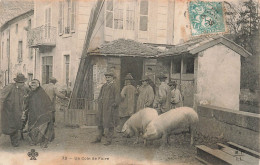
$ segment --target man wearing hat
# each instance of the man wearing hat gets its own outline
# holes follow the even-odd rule
[[[106,83],[101,87],[100,93],[98,99],[98,111],[96,117],[97,117],[98,133],[97,137],[96,138],[92,143],[97,143],[101,142],[101,139],[104,133],[106,142],[105,140],[104,146],[105,145],[110,145],[112,142],[113,135],[114,131],[114,127],[117,125],[118,117],[118,107],[120,100],[120,94],[119,89],[116,85],[114,81],[115,77],[113,73],[109,72],[104,74],[106,79]]]
[[[158,78],[161,83],[159,87],[158,94],[158,102],[159,106],[158,108],[159,114],[166,112],[170,109],[170,88],[165,81],[166,81],[167,77],[168,76],[165,76],[162,72],[158,77]]]
[[[59,91],[56,85],[55,84],[57,83],[57,79],[53,77],[51,77],[49,78],[49,82],[48,84],[44,84],[42,87],[49,97],[52,103],[56,110],[56,96],[62,99],[68,99],[65,95],[60,92]],[[55,112],[52,113],[54,113],[53,115],[53,119],[54,121],[52,122],[55,122]]]
[[[152,87],[149,85],[148,80],[149,78],[146,76],[144,76],[141,81],[142,81],[142,83],[141,87],[138,88],[138,92],[139,94],[137,102],[137,111],[138,111],[146,107],[153,107],[154,96],[154,92]]]
[[[119,113],[120,121],[119,128],[116,130],[120,132],[125,122],[129,119],[131,115],[135,113],[136,103],[136,99],[137,89],[132,85],[131,81],[133,81],[133,77],[132,77],[131,73],[128,73],[125,78],[125,85],[122,90],[121,93],[121,98],[122,100],[119,107]]]
[[[171,81],[167,84],[170,86],[171,93],[171,97],[170,101],[171,101],[170,109],[175,109],[173,108],[181,107],[183,106],[183,102],[181,92],[180,92],[178,88],[177,90],[177,83],[175,81]]]
[[[19,73],[14,79],[15,83],[12,83],[4,87],[2,91],[1,92],[0,101],[1,115],[1,119],[2,133],[10,136],[11,143],[13,147],[15,147],[19,146],[19,130],[22,130],[23,125],[22,116],[22,115],[27,103],[26,101],[28,96],[29,90],[29,88],[25,86],[25,81],[27,80],[23,74]]]

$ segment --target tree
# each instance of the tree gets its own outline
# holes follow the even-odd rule
[[[238,6],[229,2],[225,2],[226,14],[227,18],[226,20],[232,37],[230,38],[247,50],[252,53],[252,56],[247,58],[242,58],[241,63],[241,88],[247,88],[253,91],[259,87],[259,74],[258,70],[259,70],[257,63],[258,62],[257,57],[259,57],[259,45],[258,47],[259,41],[259,22],[260,18],[258,12],[258,4],[252,0],[249,0],[239,4]]]

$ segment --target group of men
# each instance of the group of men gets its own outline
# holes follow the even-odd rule
[[[111,145],[114,129],[117,125],[117,131],[120,132],[123,125],[130,117],[132,115],[143,108],[150,107],[157,109],[158,114],[164,113],[171,109],[183,106],[183,98],[180,91],[177,88],[177,83],[173,81],[166,83],[167,76],[163,74],[157,76],[160,82],[160,84],[157,91],[154,83],[149,77],[145,76],[141,79],[141,86],[137,85],[137,88],[133,84],[134,79],[131,74],[132,73],[128,73],[125,78],[125,85],[120,93],[118,88],[115,82],[115,75],[111,72],[107,72],[109,73],[105,73],[106,83],[102,87],[98,99],[98,112],[97,114],[98,134],[96,138],[92,143],[100,143],[103,135],[105,136],[105,141],[104,145]]]
[[[23,74],[19,73],[14,79],[15,83],[12,83],[4,87],[1,91],[0,103],[1,115],[1,120],[0,129],[2,133],[10,136],[11,143],[13,147],[18,147],[20,139],[24,136],[21,135],[25,132],[28,132],[29,137],[30,141],[30,145],[37,145],[39,142],[42,147],[46,148],[48,143],[54,139],[54,133],[55,111],[55,100],[56,96],[65,99],[66,97],[60,93],[55,85],[57,81],[55,78],[50,78],[50,83],[46,84],[41,87],[39,80],[35,79],[29,81],[27,86],[25,83],[27,80]],[[24,130],[26,124],[29,128]]]

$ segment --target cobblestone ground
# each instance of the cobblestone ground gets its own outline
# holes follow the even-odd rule
[[[117,160],[122,159],[122,164],[126,164],[126,162],[133,161],[140,162],[136,164],[162,164],[200,164],[200,162],[196,160],[196,150],[194,146],[190,146],[189,143],[190,136],[188,133],[186,136],[182,135],[172,136],[170,145],[166,147],[161,146],[161,140],[157,140],[151,145],[145,147],[143,143],[133,144],[135,138],[125,138],[119,133],[115,133],[114,136],[112,145],[108,146],[104,146],[102,143],[94,144],[90,143],[95,137],[97,130],[96,128],[77,128],[65,127],[63,123],[59,113],[57,113],[57,120],[55,131],[56,136],[54,141],[50,143],[47,149],[43,149],[38,146],[29,146],[28,139],[25,133],[25,140],[21,141],[20,146],[16,148],[11,147],[9,137],[3,134],[0,138],[0,151],[6,151],[9,153],[26,153],[33,148],[40,153],[42,152],[46,153],[56,151],[54,152],[63,153],[58,155],[60,159],[75,159],[75,153],[82,160],[82,154],[87,155],[93,155],[96,157],[106,158],[110,158],[110,160]],[[114,164],[114,162],[109,162],[109,161],[105,164]],[[197,139],[197,142],[201,143],[201,140]],[[88,164],[86,161],[84,164]]]

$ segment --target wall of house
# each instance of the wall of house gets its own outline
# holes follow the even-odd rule
[[[105,11],[106,3],[104,6],[103,17],[101,21],[103,23],[104,33],[104,41],[110,41],[122,38],[135,40],[144,43],[167,44],[173,44],[173,40],[174,8],[174,0],[159,1],[159,0],[148,1],[148,26],[147,31],[143,31],[139,30],[140,28],[140,0],[136,1],[137,0],[133,0],[128,2],[132,6],[134,10],[134,29],[130,30],[126,30],[125,18],[127,17],[124,17],[124,21],[123,29],[115,29],[114,27],[110,28],[111,27],[106,27],[106,20],[103,19],[106,18],[106,9]],[[125,9],[126,3],[122,2],[121,5],[123,5],[124,11],[124,15],[125,16]],[[113,3],[116,5],[116,2]]]
[[[74,86],[75,80],[77,73],[81,55],[82,55],[82,51],[86,33],[88,27],[88,23],[91,9],[95,1],[75,1],[76,8],[75,27],[75,31],[71,31],[69,34],[65,34],[65,30],[61,34],[59,31],[59,1],[35,1],[36,14],[35,18],[37,21],[34,26],[37,27],[44,25],[44,21],[45,15],[44,15],[46,7],[51,7],[51,26],[56,27],[56,46],[49,50],[50,51],[40,52],[38,56],[39,59],[37,63],[38,67],[37,73],[41,73],[41,67],[42,62],[41,60],[43,56],[53,56],[53,75],[58,81],[58,85],[66,85],[66,80],[65,76],[66,72],[65,65],[65,55],[70,55],[69,70],[69,81],[72,87]],[[39,77],[41,81],[41,75],[38,75],[38,79]]]
[[[230,109],[235,110],[239,110],[239,104],[240,82],[240,72],[241,66],[240,61],[240,57],[237,53],[232,50],[221,44],[218,44],[199,53],[198,56],[198,61],[195,66],[199,67],[196,70],[196,102],[198,103],[207,104],[211,105]]]
[[[29,74],[33,74],[34,70],[33,61],[34,63],[33,51],[30,51],[30,50],[27,44],[27,32],[26,27],[28,27],[28,19],[29,21],[30,19],[33,24],[33,12],[31,15],[24,18],[19,19],[19,18],[15,19],[18,21],[13,21],[9,26],[2,31],[1,32],[1,70],[6,73],[6,77],[4,74],[4,79],[8,79],[7,73],[8,67],[8,54],[7,50],[9,50],[7,41],[9,38],[10,42],[10,49],[9,78],[9,83],[13,83],[13,78],[16,77],[17,72],[18,73],[23,73],[27,78]],[[22,58],[18,60],[18,49],[19,41],[23,42],[22,43]],[[3,80],[7,82],[8,84],[8,80]],[[2,46],[3,43],[3,48]]]

